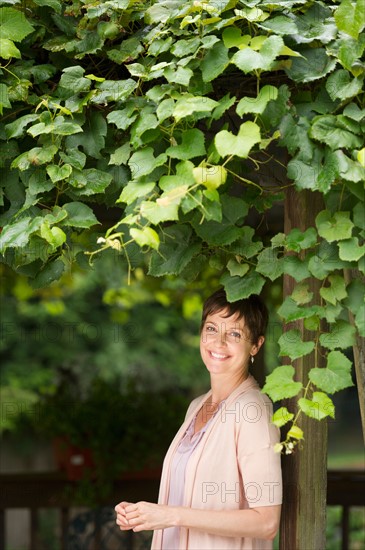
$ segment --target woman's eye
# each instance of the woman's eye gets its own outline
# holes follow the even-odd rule
[[[240,339],[241,338],[241,334],[238,332],[234,332],[236,331],[230,333],[230,334],[233,338],[238,339]]]
[[[216,332],[216,331],[215,327],[211,326],[207,326],[206,329],[207,332]]]

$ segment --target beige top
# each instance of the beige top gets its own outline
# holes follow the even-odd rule
[[[250,376],[233,391],[209,425],[202,440],[187,464],[184,495],[184,506],[200,509],[223,510],[232,510],[281,504],[282,500],[282,488],[280,455],[273,452],[273,447],[279,440],[279,431],[270,421],[272,413],[272,405],[268,397],[262,394],[254,377]],[[192,529],[181,528],[179,547],[170,550],[268,550],[272,548],[272,541],[247,538],[218,536]],[[176,435],[165,457],[160,486],[159,503],[165,505],[168,501],[170,472],[173,456],[190,423],[203,404],[211,396],[210,392],[194,400],[189,407],[185,421]],[[152,550],[161,550],[162,530],[155,530],[152,542]]]

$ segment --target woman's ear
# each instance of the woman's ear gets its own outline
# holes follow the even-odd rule
[[[258,339],[257,343],[255,344],[254,345],[251,350],[251,355],[253,356],[257,354],[263,344],[265,340],[265,338],[264,336],[260,336]]]

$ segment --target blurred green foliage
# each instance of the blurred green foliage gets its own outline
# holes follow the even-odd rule
[[[122,395],[132,380],[137,391],[155,392],[178,388],[189,395],[204,391],[209,380],[199,357],[199,326],[202,301],[217,282],[208,275],[187,288],[186,284],[176,279],[147,279],[142,270],[136,270],[133,285],[127,286],[124,268],[111,252],[94,263],[94,269],[83,270],[78,267],[47,288],[33,290],[25,277],[10,272],[6,267],[2,265],[2,316],[0,345],[1,371],[2,430],[10,430],[14,428],[18,414],[32,415],[36,405],[72,387],[69,398],[85,400],[93,389],[96,380],[118,390]]]

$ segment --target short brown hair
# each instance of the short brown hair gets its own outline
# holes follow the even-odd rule
[[[268,320],[268,311],[266,306],[262,300],[258,295],[253,294],[247,298],[232,302],[228,302],[225,290],[223,288],[218,290],[206,299],[203,306],[201,327],[201,331],[208,315],[211,315],[226,309],[226,317],[238,314],[238,319],[244,318],[245,324],[249,332],[249,337],[255,345],[258,341],[260,336],[264,336],[267,328]]]

